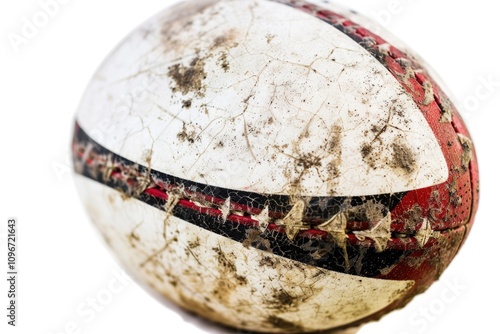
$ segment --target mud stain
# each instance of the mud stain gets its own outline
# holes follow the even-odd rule
[[[278,328],[286,332],[295,333],[300,333],[304,332],[304,328],[301,326],[293,323],[277,316],[272,315],[267,318],[266,321],[271,327]]]
[[[203,82],[207,75],[204,68],[205,64],[204,60],[196,56],[189,64],[188,66],[181,64],[176,64],[169,67],[168,72],[169,77],[173,79],[175,86],[172,88],[174,92],[178,91],[185,95],[189,93],[193,93],[203,98],[206,89]]]
[[[236,256],[232,253],[226,253],[219,247],[217,247],[212,249],[216,254],[218,264],[217,269],[220,275],[212,292],[216,299],[227,305],[231,304],[231,298],[240,287],[248,286],[248,281],[246,277],[238,274],[238,271],[234,263]]]
[[[224,70],[224,72],[228,72],[228,71],[230,68],[230,64],[228,58],[228,53],[226,52],[222,52],[219,57],[217,61],[217,63],[220,67],[220,68]]]
[[[402,170],[407,174],[411,174],[415,171],[416,167],[416,161],[415,156],[410,147],[403,142],[399,141],[394,141],[391,146],[392,150],[392,156],[391,167]]]
[[[191,126],[186,126],[185,122],[183,125],[182,131],[181,131],[177,134],[177,138],[182,142],[186,142],[186,141],[191,144],[193,144],[196,140],[198,136],[197,136],[195,128]]]

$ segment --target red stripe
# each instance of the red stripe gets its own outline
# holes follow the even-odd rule
[[[356,41],[370,38],[370,46],[360,44],[372,54],[376,54],[381,62],[405,89],[419,107],[438,141],[450,171],[448,180],[442,184],[431,187],[410,192],[393,211],[393,223],[391,227],[391,231],[407,233],[411,231],[405,222],[408,209],[417,204],[423,211],[421,216],[434,218],[431,222],[433,229],[440,231],[452,229],[472,223],[473,214],[477,208],[477,197],[478,180],[477,165],[474,161],[469,167],[471,173],[464,173],[460,171],[463,150],[458,139],[457,133],[470,137],[462,120],[458,115],[457,110],[436,83],[419,64],[406,54],[377,35],[339,14],[302,1],[285,2],[339,28]],[[454,116],[452,122],[441,122],[440,120],[444,112],[442,106],[448,103]],[[429,85],[433,88],[434,96],[434,101],[427,105],[424,103],[426,98],[426,90],[424,85]],[[433,207],[429,199],[433,195],[439,195],[439,203],[448,203],[445,207],[439,208]],[[454,199],[451,194],[454,190],[461,199],[461,203],[455,206]],[[378,50],[381,45],[388,46],[389,51],[387,55]],[[415,76],[407,75],[408,69],[414,72]],[[406,70],[400,63],[409,64]],[[471,193],[470,188],[474,189],[474,193]]]

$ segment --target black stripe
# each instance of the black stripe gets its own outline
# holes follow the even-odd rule
[[[224,200],[230,197],[232,202],[252,208],[261,210],[268,206],[270,211],[285,214],[292,208],[290,197],[286,195],[281,195],[263,194],[238,190],[224,188],[191,181],[163,173],[151,169],[150,174],[153,179],[160,180],[167,184],[182,186],[187,190],[207,196],[218,198]],[[304,221],[321,223],[327,220],[339,212],[342,207],[348,206],[354,208],[368,202],[380,203],[390,211],[396,207],[407,192],[375,195],[357,197],[317,197],[307,198],[308,206],[304,215]],[[112,164],[117,164],[126,166],[136,168],[139,174],[143,175],[147,175],[148,171],[147,167],[140,165],[118,155],[106,149],[93,140],[77,125],[78,128],[75,132],[75,141],[80,142],[84,148],[88,143],[92,146],[95,154],[99,156],[108,157],[112,160]],[[104,180],[104,175],[97,173],[87,166],[82,174],[94,178],[98,181],[133,195],[127,187],[123,187],[119,184],[115,184],[112,180]]]
[[[344,257],[344,249],[340,247],[330,238],[313,238],[298,236],[292,241],[284,233],[274,230],[267,230],[263,233],[257,228],[227,220],[221,217],[202,213],[198,210],[176,205],[171,213],[176,217],[204,229],[252,247],[273,253],[273,254],[314,266],[338,272],[368,277],[374,277],[379,276],[382,270],[392,266],[402,257],[408,255],[409,251],[394,250],[388,249],[379,253],[372,247],[364,247],[347,243],[345,251],[349,260],[349,265],[345,266]],[[147,167],[135,163],[108,150],[93,140],[76,124],[73,145],[73,158],[77,173],[131,196],[160,210],[165,210],[165,200],[147,194],[143,192],[135,192],[139,188],[131,187],[126,181],[115,178],[110,178],[105,171],[105,166],[122,166],[134,171],[139,175],[147,175],[148,171]],[[227,189],[205,185],[165,174],[151,169],[151,176],[168,184],[177,185],[183,185],[187,189],[222,199],[232,196],[230,200],[254,208],[262,208],[268,205],[274,210],[285,213],[290,209],[288,196],[266,195]],[[338,212],[340,204],[345,198],[331,198],[317,197],[312,200],[313,206],[308,209],[310,217],[317,217],[328,218],[334,213]],[[354,206],[365,202],[369,198],[390,203],[391,207],[395,206],[405,194],[362,197],[354,197],[349,200]],[[86,163],[89,158],[95,159],[93,163]]]

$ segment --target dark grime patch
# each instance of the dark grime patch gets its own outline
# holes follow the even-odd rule
[[[414,153],[412,151],[405,143],[396,141],[391,144],[392,152],[392,157],[391,166],[394,168],[402,169],[405,173],[410,174],[414,172],[416,168],[416,161]]]
[[[278,328],[287,332],[294,333],[302,333],[304,330],[302,326],[293,323],[277,316],[272,315],[267,318],[267,323],[273,327]]]
[[[188,67],[182,64],[177,64],[170,66],[168,70],[168,74],[173,80],[175,84],[173,88],[174,92],[178,91],[185,95],[189,93],[193,93],[201,97],[203,97],[205,93],[205,87],[203,84],[203,80],[207,77],[204,69],[205,63],[202,58],[196,57],[189,63]]]

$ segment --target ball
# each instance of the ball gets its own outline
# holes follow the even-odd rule
[[[428,66],[386,31],[356,13],[324,1],[280,0],[191,0],[175,5],[141,25],[116,48],[98,70],[87,89],[77,113],[72,147],[76,183],[82,200],[98,230],[129,272],[174,304],[220,324],[251,331],[274,333],[302,333],[356,327],[403,306],[437,280],[461,247],[472,225],[478,202],[478,168],[472,140],[458,112]]]

